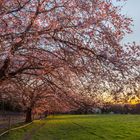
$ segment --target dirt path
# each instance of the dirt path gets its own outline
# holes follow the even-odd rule
[[[34,128],[26,133],[25,134],[23,140],[31,140],[31,139],[33,135],[34,134],[41,128],[46,124],[44,123],[39,126]]]

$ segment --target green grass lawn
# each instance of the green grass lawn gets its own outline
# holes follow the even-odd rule
[[[2,137],[1,136],[1,140],[53,140],[140,140],[140,116],[138,115],[60,115],[56,116],[51,116],[49,117],[45,120],[38,121],[34,121],[33,124],[30,125],[25,128],[19,130],[13,131],[12,131],[8,134]]]

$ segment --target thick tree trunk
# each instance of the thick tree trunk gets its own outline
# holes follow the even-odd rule
[[[30,108],[28,108],[26,112],[26,118],[25,122],[27,123],[32,122],[32,109]]]

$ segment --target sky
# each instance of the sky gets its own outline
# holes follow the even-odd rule
[[[126,1],[122,10],[122,13],[132,18],[133,20],[133,24],[134,26],[132,27],[133,33],[129,35],[126,36],[123,41],[123,42],[127,43],[125,42],[131,42],[135,41],[135,42],[140,44],[140,0],[127,0],[127,3]]]

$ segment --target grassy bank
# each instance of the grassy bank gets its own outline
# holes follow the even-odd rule
[[[45,120],[38,121],[34,121],[33,124],[30,125],[22,129],[14,131],[12,131],[8,134],[2,137],[1,136],[1,140],[28,140],[26,139],[35,140],[140,140],[140,116],[138,115],[59,115],[57,116],[51,116],[49,117]]]

